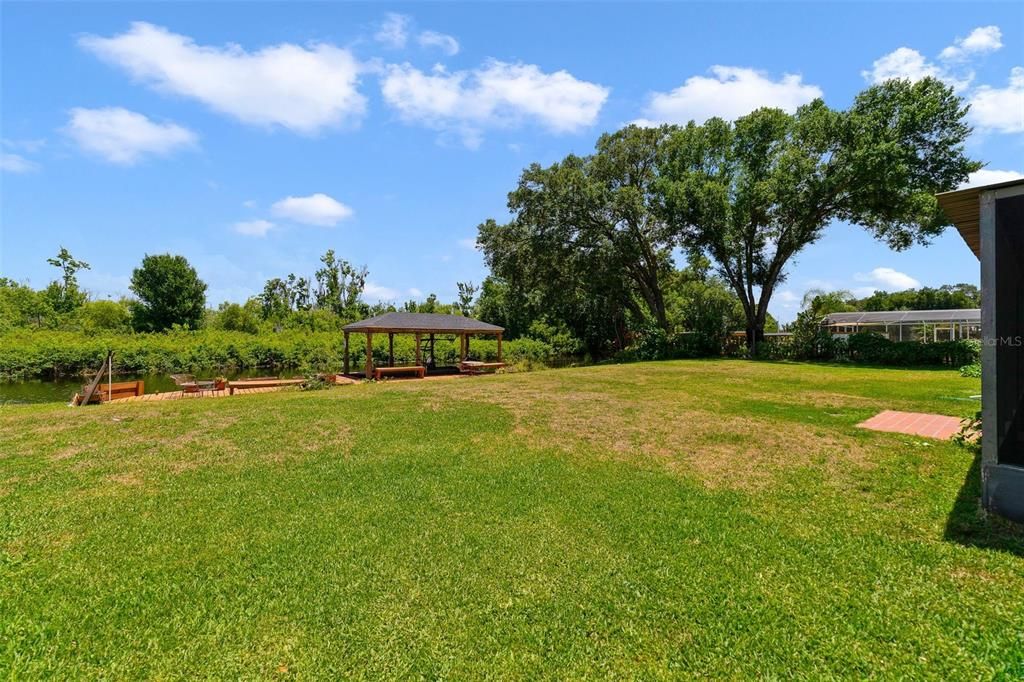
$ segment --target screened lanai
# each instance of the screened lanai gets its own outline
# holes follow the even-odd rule
[[[982,375],[982,450],[981,465],[982,499],[983,507],[1024,523],[1024,178],[1008,182],[963,189],[938,195],[937,199],[947,216],[955,225],[969,247],[980,260],[981,272],[983,342],[981,347]]]
[[[833,313],[825,317],[822,323],[834,336],[844,336],[856,333],[868,332],[881,334],[893,341],[906,341],[929,342],[981,338],[981,309],[957,309],[953,310],[936,310]]]
[[[387,368],[376,368],[386,374],[415,373],[422,377],[428,372],[439,369],[436,361],[435,344],[439,337],[452,337],[460,340],[458,370],[474,372],[486,367],[491,368],[502,365],[502,340],[504,328],[464,316],[428,313],[390,312],[343,326],[344,342],[344,373],[349,375],[350,363],[350,333],[365,334],[366,346],[364,376],[369,377],[376,375],[372,351],[373,336],[386,334],[388,339]],[[474,362],[469,360],[471,337],[480,335],[494,336],[497,341],[497,363]],[[396,334],[405,334],[414,336],[415,354],[415,364],[395,367],[394,338]]]

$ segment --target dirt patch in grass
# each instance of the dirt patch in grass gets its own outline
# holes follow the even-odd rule
[[[841,433],[823,431],[821,426],[724,413],[714,409],[718,402],[715,396],[706,396],[704,410],[698,407],[701,401],[664,400],[658,386],[638,394],[635,384],[624,388],[625,396],[614,390],[599,390],[594,382],[581,381],[569,390],[554,378],[525,385],[510,382],[499,390],[495,382],[466,383],[444,393],[431,392],[424,400],[436,410],[460,401],[485,402],[507,411],[513,418],[515,436],[534,448],[556,447],[566,453],[585,452],[592,458],[595,452],[613,460],[665,467],[677,474],[694,476],[709,487],[748,490],[762,489],[795,467],[822,466],[827,474],[842,476],[846,469],[872,467],[870,451],[853,437],[844,437]],[[841,403],[844,396],[837,394],[832,402]]]
[[[111,482],[130,487],[139,487],[143,485],[144,481],[141,475],[136,472],[124,472],[110,475],[105,479]]]
[[[86,449],[78,446],[72,446],[59,450],[49,457],[50,461],[56,462],[73,458],[86,451]]]

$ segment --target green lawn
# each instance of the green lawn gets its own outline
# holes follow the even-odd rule
[[[0,407],[0,675],[15,678],[517,677],[851,677],[1018,678],[1024,676],[1024,542],[1020,529],[979,517],[977,470],[970,454],[954,445],[857,429],[853,425],[884,408],[968,415],[980,382],[949,372],[716,361],[684,361],[562,370],[446,381],[407,381],[240,397],[71,409],[57,406]]]

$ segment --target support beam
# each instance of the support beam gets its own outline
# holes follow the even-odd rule
[[[389,352],[388,367],[394,367],[394,333],[389,331],[388,338],[389,348]]]
[[[982,504],[987,509],[993,509],[992,487],[987,480],[987,469],[998,465],[998,455],[1005,417],[1000,411],[998,384],[999,376],[996,370],[998,361],[998,347],[995,342],[1000,331],[997,325],[998,281],[996,266],[997,262],[996,205],[994,192],[982,192],[979,199],[979,234],[981,253],[981,290],[986,294],[982,297],[981,306],[982,338],[990,342],[981,345],[982,383],[982,422],[985,426],[982,431]]]
[[[365,378],[369,380],[372,376],[373,370],[372,341],[373,334],[367,331],[366,336],[365,370]]]
[[[349,336],[349,332],[345,331],[343,335],[344,336],[343,345],[343,355],[344,359],[343,364],[343,373],[348,376],[350,368],[350,355]]]
[[[417,366],[422,365],[421,352],[421,343],[422,335],[419,333],[415,333],[414,337],[415,349],[415,362]]]
[[[502,333],[499,332],[497,335],[497,362],[502,362]]]

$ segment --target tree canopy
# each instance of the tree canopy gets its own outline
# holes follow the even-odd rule
[[[700,126],[693,122],[670,133],[663,148],[658,186],[664,216],[682,243],[708,253],[740,299],[745,314],[748,344],[753,345],[763,336],[768,306],[791,258],[819,238],[831,222],[844,221],[860,225],[895,249],[904,249],[915,243],[926,244],[949,224],[933,194],[955,188],[982,165],[966,157],[963,145],[970,131],[965,119],[967,109],[951,88],[932,78],[913,83],[896,79],[869,88],[858,95],[848,111],[832,110],[820,99],[803,106],[792,115],[777,109],[760,109],[731,123],[713,117]]]
[[[659,147],[669,129],[629,127],[598,139],[594,154],[584,157],[572,155],[546,168],[535,163],[523,171],[516,189],[509,194],[508,206],[514,217],[505,225],[489,219],[479,227],[478,241],[493,275],[528,300],[527,305],[535,310],[531,317],[545,316],[564,323],[593,347],[612,336],[621,338],[627,313],[638,320],[649,318],[662,329],[669,330],[663,282],[672,269],[671,249],[674,240],[668,226],[655,210],[654,195]]]
[[[200,327],[204,317],[207,285],[200,280],[196,271],[183,256],[167,254],[145,255],[140,267],[133,271],[130,288],[138,299],[133,306],[133,327],[140,331],[160,331],[179,325],[195,329]]]

